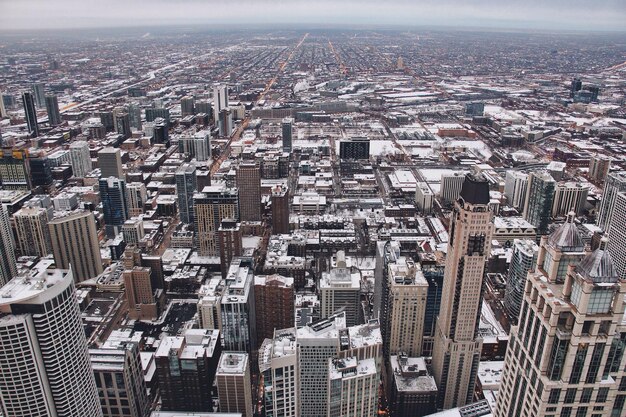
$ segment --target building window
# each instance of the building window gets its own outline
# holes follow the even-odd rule
[[[556,388],[558,389],[551,389],[548,401],[549,404],[556,404],[558,403],[560,398],[561,390],[561,389]]]

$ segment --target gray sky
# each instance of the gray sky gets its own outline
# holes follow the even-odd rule
[[[626,0],[344,0],[255,0],[34,0],[0,0],[0,30],[40,28],[66,28],[192,24],[205,23],[244,23],[337,24],[424,25],[471,26],[581,30],[613,30],[626,31]]]

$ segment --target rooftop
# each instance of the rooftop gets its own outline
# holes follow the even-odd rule
[[[220,358],[219,364],[217,370],[216,375],[223,374],[245,374],[248,367],[248,353],[230,352],[223,352]]]

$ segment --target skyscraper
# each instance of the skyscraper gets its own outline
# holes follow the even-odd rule
[[[33,83],[32,86],[32,91],[34,96],[35,102],[38,108],[43,109],[45,106],[45,87],[43,83]]]
[[[234,219],[239,219],[239,193],[237,188],[228,188],[223,184],[206,187],[199,193],[193,194],[195,231],[199,254],[203,256],[219,256],[219,247],[217,237],[218,229],[223,219],[227,218]]]
[[[105,178],[114,177],[121,179],[125,178],[123,171],[122,163],[121,158],[121,151],[117,148],[102,148],[98,153],[97,160],[98,158],[98,166],[101,171],[101,178]]]
[[[589,186],[583,183],[571,182],[564,182],[562,183],[558,183],[555,190],[554,200],[551,213],[552,217],[563,217],[572,211],[577,215],[581,215],[587,200],[589,190]]]
[[[22,92],[22,98],[26,121],[29,133],[33,137],[38,137],[39,135],[37,116],[33,95],[29,92]]]
[[[319,289],[321,301],[321,318],[326,318],[341,310],[345,311],[346,326],[353,326],[362,323],[361,315],[362,317],[360,298],[360,276],[358,272],[353,273],[346,267],[345,258],[345,253],[342,251],[337,251],[337,267],[323,273],[319,285]]]
[[[453,203],[457,200],[463,185],[465,176],[465,172],[457,172],[450,174],[445,174],[441,176],[441,180],[440,195],[442,203],[446,204]]]
[[[299,396],[300,388],[299,383],[298,358],[295,327],[272,331],[272,336],[265,339],[259,350],[259,369],[263,376],[264,410],[266,416],[274,416],[295,417],[299,415]]]
[[[175,174],[176,189],[178,198],[178,208],[181,221],[188,224],[193,224],[193,194],[197,191],[196,172],[196,167],[191,164],[182,164],[177,170]]]
[[[28,162],[28,151],[20,149],[6,149],[4,150],[0,150],[0,182],[3,188],[8,189],[31,189],[31,182],[30,165]]]
[[[626,342],[626,327],[623,320],[626,289],[624,281],[619,279],[615,270],[604,239],[593,253],[588,254],[577,267],[569,266],[565,283],[554,283],[540,270],[530,273],[524,291],[519,324],[511,328],[509,344],[506,354],[501,384],[494,413],[495,417],[516,416],[582,416],[589,415],[610,416],[623,416],[625,402],[626,374],[624,367],[624,357]]]
[[[537,259],[537,265],[544,271],[551,282],[560,283],[564,282],[569,265],[576,265],[582,260],[585,255],[585,245],[581,235],[574,221],[574,213],[570,211],[565,223],[561,225],[548,237],[542,237],[542,244]]]
[[[275,330],[286,328],[294,323],[295,311],[295,306],[294,279],[290,277],[286,277],[274,274],[267,276],[255,276],[254,288],[257,342],[261,343],[266,339],[270,339],[274,338]]]
[[[289,189],[285,186],[277,186],[272,188],[271,193],[272,230],[272,234],[288,234],[290,229],[289,226]]]
[[[608,175],[605,182],[601,203],[596,221],[597,224],[602,230],[607,231],[608,227],[612,220],[612,216],[616,205],[615,202],[618,193],[626,191],[626,171],[620,171]]]
[[[19,252],[22,256],[33,256],[44,257],[52,252],[52,248],[48,223],[48,210],[41,207],[25,207],[13,214],[15,227],[17,248]]]
[[[261,221],[261,186],[260,169],[259,165],[255,162],[242,161],[237,169],[236,180],[239,191],[240,217],[240,221]]]
[[[230,352],[224,351],[220,358],[216,374],[216,382],[221,412],[230,413],[240,413],[244,417],[252,417],[253,410],[250,371],[250,367],[248,354],[239,352]]]
[[[182,117],[184,117],[195,114],[195,105],[194,98],[191,96],[186,96],[181,99],[181,113]]]
[[[507,199],[508,204],[517,209],[523,208],[525,201],[526,192],[528,183],[528,174],[511,170],[506,172],[505,188],[504,192]]]
[[[543,171],[541,172],[532,172],[529,174],[528,183],[524,206],[523,215],[524,219],[536,227],[539,235],[547,234],[554,198],[556,182],[548,172]]]
[[[130,115],[126,112],[114,112],[114,120],[115,126],[117,133],[121,135],[123,139],[127,139],[131,136],[130,123]]]
[[[86,174],[92,170],[91,160],[89,148],[89,144],[85,141],[78,141],[72,143],[69,148],[73,175],[80,178],[85,176]]]
[[[626,279],[626,192],[619,192],[613,199],[614,204],[610,218],[610,222],[606,225],[606,232],[610,239],[608,243],[608,250],[611,254],[617,274],[622,279]]]
[[[242,255],[242,239],[241,224],[233,219],[223,219],[218,230],[218,242],[220,253],[220,268],[222,273],[222,277],[226,277],[232,259]]]
[[[121,228],[125,221],[129,218],[128,211],[126,186],[124,180],[113,177],[103,178],[99,180],[99,190],[103,208],[104,218],[107,236],[111,238],[121,232]]]
[[[15,254],[15,248],[12,236],[11,226],[7,209],[3,204],[0,208],[0,286],[2,286],[13,278],[17,274],[17,270]]]
[[[254,274],[252,268],[244,262],[242,258],[236,258],[232,261],[225,280],[226,287],[221,300],[221,327],[224,349],[234,351],[251,353],[256,347],[256,322],[254,304]]]
[[[215,123],[219,123],[220,114],[222,110],[227,109],[229,105],[228,96],[228,85],[224,84],[216,84],[213,88],[213,115]]]
[[[286,118],[282,120],[282,144],[284,152],[292,152],[292,144],[293,126],[294,118]]]
[[[92,213],[87,211],[78,211],[50,220],[49,224],[52,248],[55,262],[57,268],[67,269],[71,266],[74,278],[79,282],[96,277],[103,271],[102,261],[98,243],[97,231],[94,217]]]
[[[129,119],[130,123],[130,127],[138,130],[142,130],[141,109],[140,105],[136,103],[130,103],[128,106]]]
[[[446,409],[461,406],[472,401],[476,376],[481,353],[482,341],[477,334],[482,298],[482,288],[485,263],[490,253],[491,240],[493,225],[492,213],[489,208],[489,185],[483,177],[467,174],[452,215],[446,259],[444,285],[433,350],[433,368],[435,379],[440,390],[439,407]]]
[[[230,109],[226,108],[221,110],[219,114],[219,118],[218,122],[219,126],[219,135],[222,137],[227,137],[231,135],[233,127],[232,117],[232,113]]]
[[[538,252],[539,248],[535,242],[530,240],[524,240],[514,239],[513,252],[507,278],[504,302],[505,309],[506,309],[512,322],[517,323],[528,271],[534,271],[536,265]]]
[[[74,292],[73,276],[71,270],[48,269],[50,262],[42,262],[27,276],[14,278],[1,289],[0,310],[0,390],[0,407],[5,416],[31,416],[35,417],[64,416],[103,416],[94,377],[90,364],[85,334]]]
[[[53,95],[46,95],[45,97],[46,109],[47,111],[49,124],[52,126],[56,126],[62,123],[61,115],[60,114],[57,96],[52,94]]]
[[[154,320],[158,319],[158,306],[155,298],[154,289],[151,284],[151,268],[135,266],[133,268],[124,270],[123,274],[126,296],[129,308],[129,317],[135,320]]]
[[[605,181],[609,172],[611,164],[612,159],[610,157],[600,154],[595,154],[591,156],[590,160],[588,178],[592,181],[599,184]]]
[[[378,395],[380,374],[377,370],[374,358],[362,359],[352,356],[343,358],[334,358],[329,361],[327,416],[340,416],[369,417],[377,415],[378,407]]]
[[[340,141],[340,159],[363,159],[368,160],[370,156],[370,142],[368,138],[364,137],[356,137]]]

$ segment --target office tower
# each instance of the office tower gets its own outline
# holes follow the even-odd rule
[[[153,136],[153,142],[156,144],[162,144],[169,148],[170,144],[168,126],[167,122],[162,118],[158,118],[154,120]]]
[[[126,297],[128,303],[129,317],[134,320],[157,320],[159,315],[157,301],[158,296],[155,298],[155,289],[153,289],[151,282],[151,268],[135,266],[131,269],[124,270],[123,275]]]
[[[31,137],[38,137],[39,135],[37,116],[33,95],[28,92],[22,92],[22,98],[26,121],[29,133]]]
[[[216,84],[213,88],[213,114],[214,120],[217,124],[219,122],[220,114],[222,110],[227,109],[229,105],[228,96],[228,85],[224,84]]]
[[[416,208],[424,215],[429,215],[432,213],[432,209],[434,197],[434,194],[426,182],[418,182],[416,186],[415,199]]]
[[[587,200],[589,190],[589,186],[585,184],[573,182],[566,182],[564,183],[558,183],[555,190],[553,206],[552,207],[552,216],[553,218],[566,216],[571,210],[577,215],[581,215]]]
[[[465,115],[468,116],[483,116],[484,114],[484,106],[485,106],[484,102],[471,102],[465,104]]]
[[[225,278],[229,268],[231,261],[234,257],[238,257],[242,255],[242,236],[240,223],[233,219],[223,219],[218,230],[218,242],[220,253],[220,268],[222,273],[222,277]]]
[[[462,188],[464,182],[465,174],[464,172],[456,172],[452,174],[444,174],[441,176],[440,197],[443,204],[450,204],[455,202],[458,198]]]
[[[169,109],[161,108],[146,108],[145,110],[146,122],[154,122],[157,118],[161,118],[165,120],[166,123],[169,127],[170,121],[170,114]]]
[[[608,245],[608,250],[612,255],[615,268],[618,275],[621,279],[626,279],[626,192],[619,192],[613,200],[614,204],[610,218],[610,222],[606,225],[606,234],[610,239]]]
[[[149,415],[151,406],[144,377],[138,344],[130,342],[123,342],[119,346],[94,349],[89,350],[91,367],[93,371],[104,417],[145,417]]]
[[[130,138],[131,134],[130,125],[130,115],[126,112],[116,112],[114,115],[114,121],[116,132],[121,135],[124,140]]]
[[[233,128],[232,117],[232,113],[230,109],[222,109],[219,114],[219,135],[222,137],[227,137],[231,135]]]
[[[389,409],[393,411],[393,415],[399,417],[419,417],[434,414],[437,410],[437,400],[438,392],[434,377],[430,374],[424,357],[409,357],[402,354],[400,355],[392,355],[390,358],[391,381],[389,402],[388,405]]]
[[[370,156],[370,142],[368,138],[364,137],[356,137],[343,140],[340,140],[340,159],[359,159],[368,160]]]
[[[144,206],[147,200],[147,189],[145,185],[146,184],[134,182],[126,184],[127,196],[127,201],[129,213],[130,217],[138,216],[144,212]]]
[[[422,272],[428,284],[428,289],[426,307],[424,317],[424,337],[422,351],[422,356],[432,356],[432,352],[436,330],[436,323],[440,308],[444,277],[444,265],[438,262],[433,264],[422,263]]]
[[[200,100],[195,103],[195,106],[196,114],[200,114],[201,113],[210,116],[212,115],[212,106],[210,101],[206,100]]]
[[[220,358],[216,374],[216,382],[218,393],[220,413],[240,413],[244,417],[252,417],[253,410],[249,358],[247,353],[224,351]]]
[[[92,170],[90,153],[89,148],[89,144],[85,141],[78,141],[72,143],[69,147],[72,169],[73,175],[80,178],[85,176],[89,172]]]
[[[226,286],[223,292],[220,308],[221,312],[221,329],[224,349],[243,352],[251,352],[256,346],[256,322],[254,306],[254,274],[252,268],[244,264],[242,258],[236,258],[232,260],[225,282]]]
[[[329,361],[328,394],[327,416],[340,416],[368,417],[377,415],[378,405],[379,373],[374,359],[359,359],[355,357],[346,357],[344,358],[334,358]]]
[[[72,271],[58,269],[48,270],[49,262],[43,262],[25,276],[17,277],[2,287],[0,302],[0,377],[0,407],[5,416],[91,416],[102,417],[102,412],[93,374],[90,365],[86,339],[75,294]]]
[[[99,181],[99,190],[102,203],[105,224],[107,237],[112,238],[121,232],[121,228],[125,221],[129,218],[128,211],[126,186],[124,180],[113,177],[106,178],[102,177]]]
[[[8,117],[7,116],[8,114],[6,110],[6,107],[4,99],[4,95],[0,92],[0,118]],[[0,136],[1,138],[1,134]]]
[[[222,220],[226,218],[235,219],[239,219],[239,194],[237,188],[227,188],[225,185],[221,184],[203,188],[202,193],[196,193],[193,198],[194,202],[194,213],[195,231],[199,254],[202,256],[219,256],[219,246],[217,238],[217,232]]]
[[[162,410],[171,411],[212,411],[212,399],[210,394],[218,365],[222,349],[218,330],[198,329],[187,329],[182,336],[175,337],[169,336],[162,339],[155,354],[156,370],[158,378],[162,404]]]
[[[624,170],[619,172],[611,173],[606,178],[604,189],[596,223],[602,230],[607,231],[608,229],[608,225],[611,223],[616,203],[617,194],[626,191],[626,173]]]
[[[130,126],[132,128],[134,128],[141,132],[142,128],[141,108],[139,104],[135,103],[130,103],[128,106],[128,110]]]
[[[282,127],[282,141],[283,151],[286,152],[291,153],[292,149],[292,144],[293,128],[294,118],[284,118],[281,125]],[[369,147],[369,142],[368,145]]]
[[[599,184],[603,183],[607,177],[610,169],[612,159],[605,155],[599,154],[595,154],[590,157],[589,171],[588,176],[589,180]]]
[[[519,315],[525,285],[528,272],[535,270],[539,248],[535,242],[531,240],[526,240],[514,239],[513,252],[508,273],[507,278],[504,302],[504,306],[509,315],[509,318],[512,323],[517,323]]]
[[[536,227],[538,235],[545,235],[548,231],[548,227],[550,219],[554,198],[556,183],[552,177],[546,171],[541,172],[532,172],[529,174],[527,190],[524,206],[523,215],[524,219]]]
[[[383,290],[383,300],[386,320],[382,322],[384,351],[391,355],[406,354],[410,356],[421,356],[424,340],[424,334],[425,312],[429,286],[419,266],[410,258],[401,257],[392,262],[387,261],[386,281]]]
[[[546,274],[550,282],[563,283],[565,279],[567,271],[569,265],[575,265],[579,263],[585,255],[585,245],[583,240],[574,221],[574,213],[570,212],[565,222],[548,237],[544,236],[541,240],[541,246],[538,255],[537,264]]]
[[[506,174],[504,193],[507,199],[509,205],[519,210],[523,208],[525,201],[526,192],[528,183],[528,174],[517,171],[509,170]]]
[[[259,369],[263,377],[263,399],[265,415],[269,417],[279,416],[294,417],[299,416],[299,380],[296,328],[287,328],[273,332],[271,337],[265,339],[259,350]]]
[[[241,161],[237,170],[236,177],[237,188],[239,189],[239,198],[240,220],[255,222],[261,221],[261,190],[260,167],[256,162]]]
[[[32,86],[32,90],[35,102],[38,108],[42,109],[45,108],[46,103],[45,102],[45,87],[43,83],[33,83]]]
[[[193,195],[197,190],[196,173],[196,169],[195,165],[189,164],[182,164],[177,170],[175,174],[176,191],[178,198],[178,206],[180,218],[183,223],[193,224]]]
[[[21,256],[33,256],[44,257],[52,252],[52,248],[48,223],[48,210],[41,207],[23,207],[13,215],[17,248]]]
[[[490,252],[493,223],[492,214],[489,208],[489,184],[483,177],[467,174],[452,215],[445,268],[444,286],[433,351],[433,368],[435,379],[439,388],[439,407],[445,409],[461,406],[472,401],[477,370],[482,347],[482,341],[477,334],[482,298],[482,287],[485,264]]]
[[[42,151],[36,151],[28,155],[28,163],[30,171],[31,181],[32,188],[43,187],[46,192],[48,187],[52,186],[54,180],[52,176],[52,166],[47,156]]]
[[[579,79],[578,78],[574,78],[571,82],[570,91],[570,97],[572,98],[575,96],[576,92],[580,91],[582,88],[582,81]]]
[[[194,98],[191,96],[186,96],[181,99],[181,113],[182,117],[190,116],[195,114],[195,105]]]
[[[519,325],[512,327],[494,416],[499,417],[517,415],[550,416],[583,416],[588,415],[611,416],[624,416],[626,373],[624,367],[626,336],[626,327],[623,320],[624,310],[625,282],[618,277],[603,239],[599,248],[585,257],[577,267],[569,266],[564,284],[549,283],[541,270],[530,273],[525,287]]]
[[[106,132],[111,132],[116,131],[116,127],[113,112],[109,111],[104,111],[106,112],[99,112],[98,114],[100,118],[101,122],[104,127]]]
[[[199,327],[205,329],[222,329],[221,300],[225,281],[220,277],[213,277],[200,287],[198,294],[199,301],[197,306],[199,322]]]
[[[139,243],[145,235],[145,231],[142,218],[137,217],[131,217],[128,221],[127,219],[121,229],[122,234],[124,241],[129,245],[138,245]]]
[[[103,270],[101,256],[98,243],[98,235],[93,214],[87,211],[77,211],[50,220],[49,224],[52,247],[56,268],[67,269],[71,266],[76,283],[98,276]]]
[[[59,109],[58,101],[57,96],[52,94],[53,95],[45,95],[45,103],[48,117],[49,125],[54,126],[61,125],[62,121]]]
[[[266,276],[255,276],[254,288],[257,342],[261,343],[266,339],[270,339],[274,338],[274,332],[278,329],[284,329],[293,324],[295,315],[295,304],[294,279],[275,274]]]
[[[113,177],[121,179],[125,178],[123,171],[120,149],[107,147],[100,150],[97,155],[98,165],[101,172],[101,178],[106,178]]]
[[[7,149],[3,150],[0,150],[0,183],[4,189],[31,189],[31,184],[30,165],[28,162],[28,151],[19,149]]]
[[[287,186],[276,186],[271,189],[271,201],[272,223],[272,234],[288,234],[290,230],[289,223],[289,190]]]
[[[330,272],[323,272],[320,280],[319,287],[321,302],[321,319],[327,318],[340,311],[345,311],[346,326],[352,326],[362,323],[362,317],[360,297],[360,275],[356,270],[353,274],[350,269],[346,268],[345,255],[344,251],[337,251],[337,267],[330,270]]]
[[[186,154],[191,158],[195,158],[198,162],[207,161],[211,158],[210,131],[206,130],[196,132],[193,136],[187,135],[179,137],[178,141],[179,153]]]
[[[0,287],[7,283],[17,274],[17,270],[15,254],[15,245],[14,245],[9,215],[6,208],[3,204],[0,208]]]

